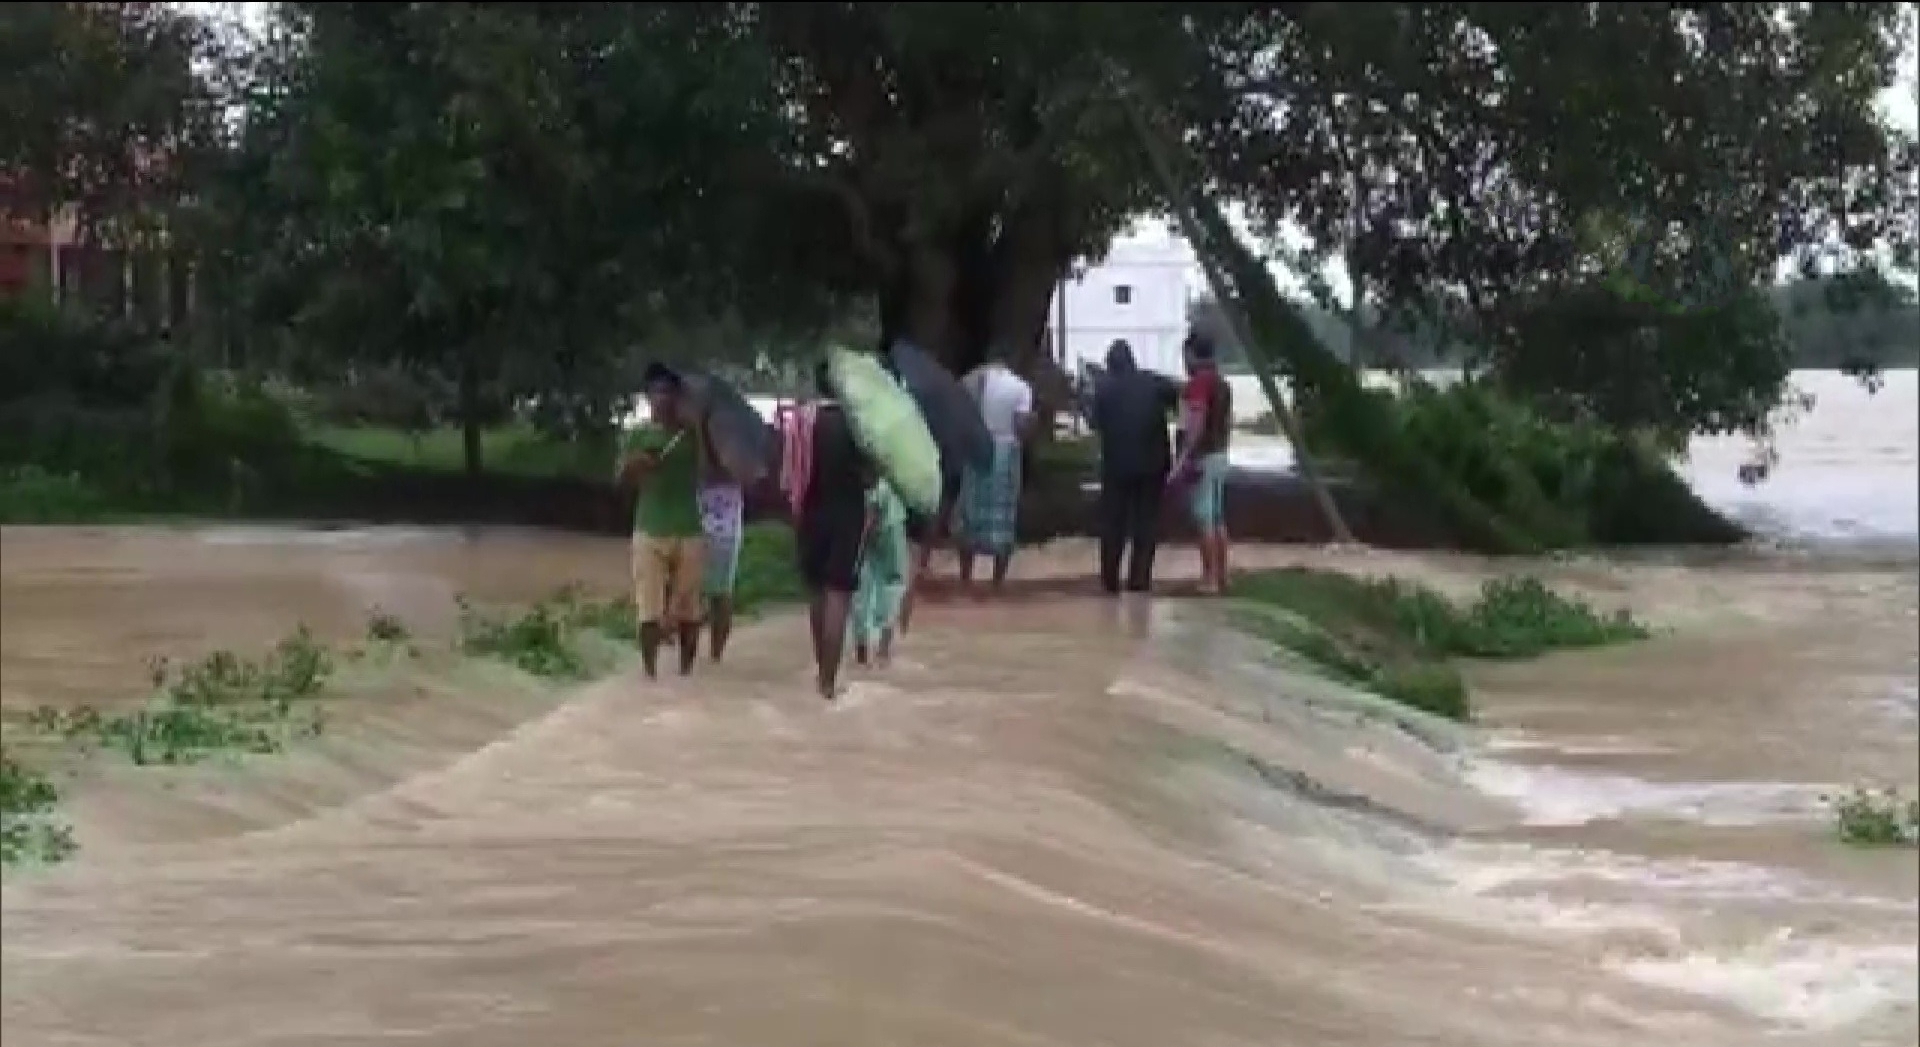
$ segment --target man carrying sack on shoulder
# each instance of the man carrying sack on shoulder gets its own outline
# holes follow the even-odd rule
[[[697,654],[702,621],[705,544],[700,498],[704,438],[679,374],[658,363],[649,365],[642,380],[650,411],[650,423],[634,433],[615,479],[638,486],[632,545],[632,570],[639,642],[644,669],[649,679],[656,677],[659,651],[666,636],[678,640],[680,674],[690,674]]]

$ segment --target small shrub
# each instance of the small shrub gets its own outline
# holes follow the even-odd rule
[[[459,648],[463,653],[503,660],[530,674],[543,677],[579,680],[588,676],[586,663],[572,642],[572,634],[575,628],[564,607],[549,601],[537,603],[517,617],[497,617],[481,612],[462,597],[458,599],[460,627]]]
[[[636,639],[638,628],[637,610],[630,596],[596,599],[588,595],[578,583],[571,583],[556,590],[546,601],[560,620],[570,628],[599,633],[615,641],[631,642]]]
[[[330,654],[303,625],[258,661],[248,661],[222,649],[175,671],[163,658],[150,667],[154,694],[142,707],[129,713],[106,716],[87,706],[67,711],[42,707],[29,718],[36,727],[71,738],[90,738],[105,748],[122,751],[137,765],[193,764],[217,752],[262,754],[282,751],[290,738],[317,735],[323,726],[319,712],[302,704],[320,693],[333,668]]]
[[[1524,658],[1554,650],[1597,647],[1646,638],[1649,632],[1625,610],[1606,616],[1583,602],[1558,595],[1535,577],[1519,576],[1486,581],[1477,600],[1466,610],[1465,625],[1449,653],[1484,658]]]
[[[405,622],[395,616],[376,607],[368,616],[366,628],[366,637],[370,642],[389,644],[398,644],[407,642],[411,637],[411,633]]]
[[[1912,846],[1920,842],[1920,799],[1903,799],[1896,789],[1871,790],[1861,786],[1844,795],[1825,798],[1833,814],[1837,834],[1843,842],[1863,846]]]
[[[59,797],[56,789],[47,776],[16,761],[11,755],[0,750],[0,864],[9,866],[32,861],[53,862],[68,857],[75,848],[70,829],[54,821],[52,813]]]

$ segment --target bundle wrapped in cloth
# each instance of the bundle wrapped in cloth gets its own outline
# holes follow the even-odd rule
[[[872,356],[837,347],[827,350],[828,376],[849,420],[856,441],[903,500],[915,512],[930,515],[938,511],[942,485],[939,449],[914,397]]]

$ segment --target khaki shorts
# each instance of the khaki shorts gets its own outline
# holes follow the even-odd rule
[[[632,543],[632,571],[638,620],[668,627],[700,622],[703,610],[702,585],[705,551],[703,537],[662,537],[635,533]]]

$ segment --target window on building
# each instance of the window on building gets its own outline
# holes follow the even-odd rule
[[[1129,285],[1116,285],[1113,289],[1113,300],[1116,305],[1127,305],[1131,303],[1134,289]]]

